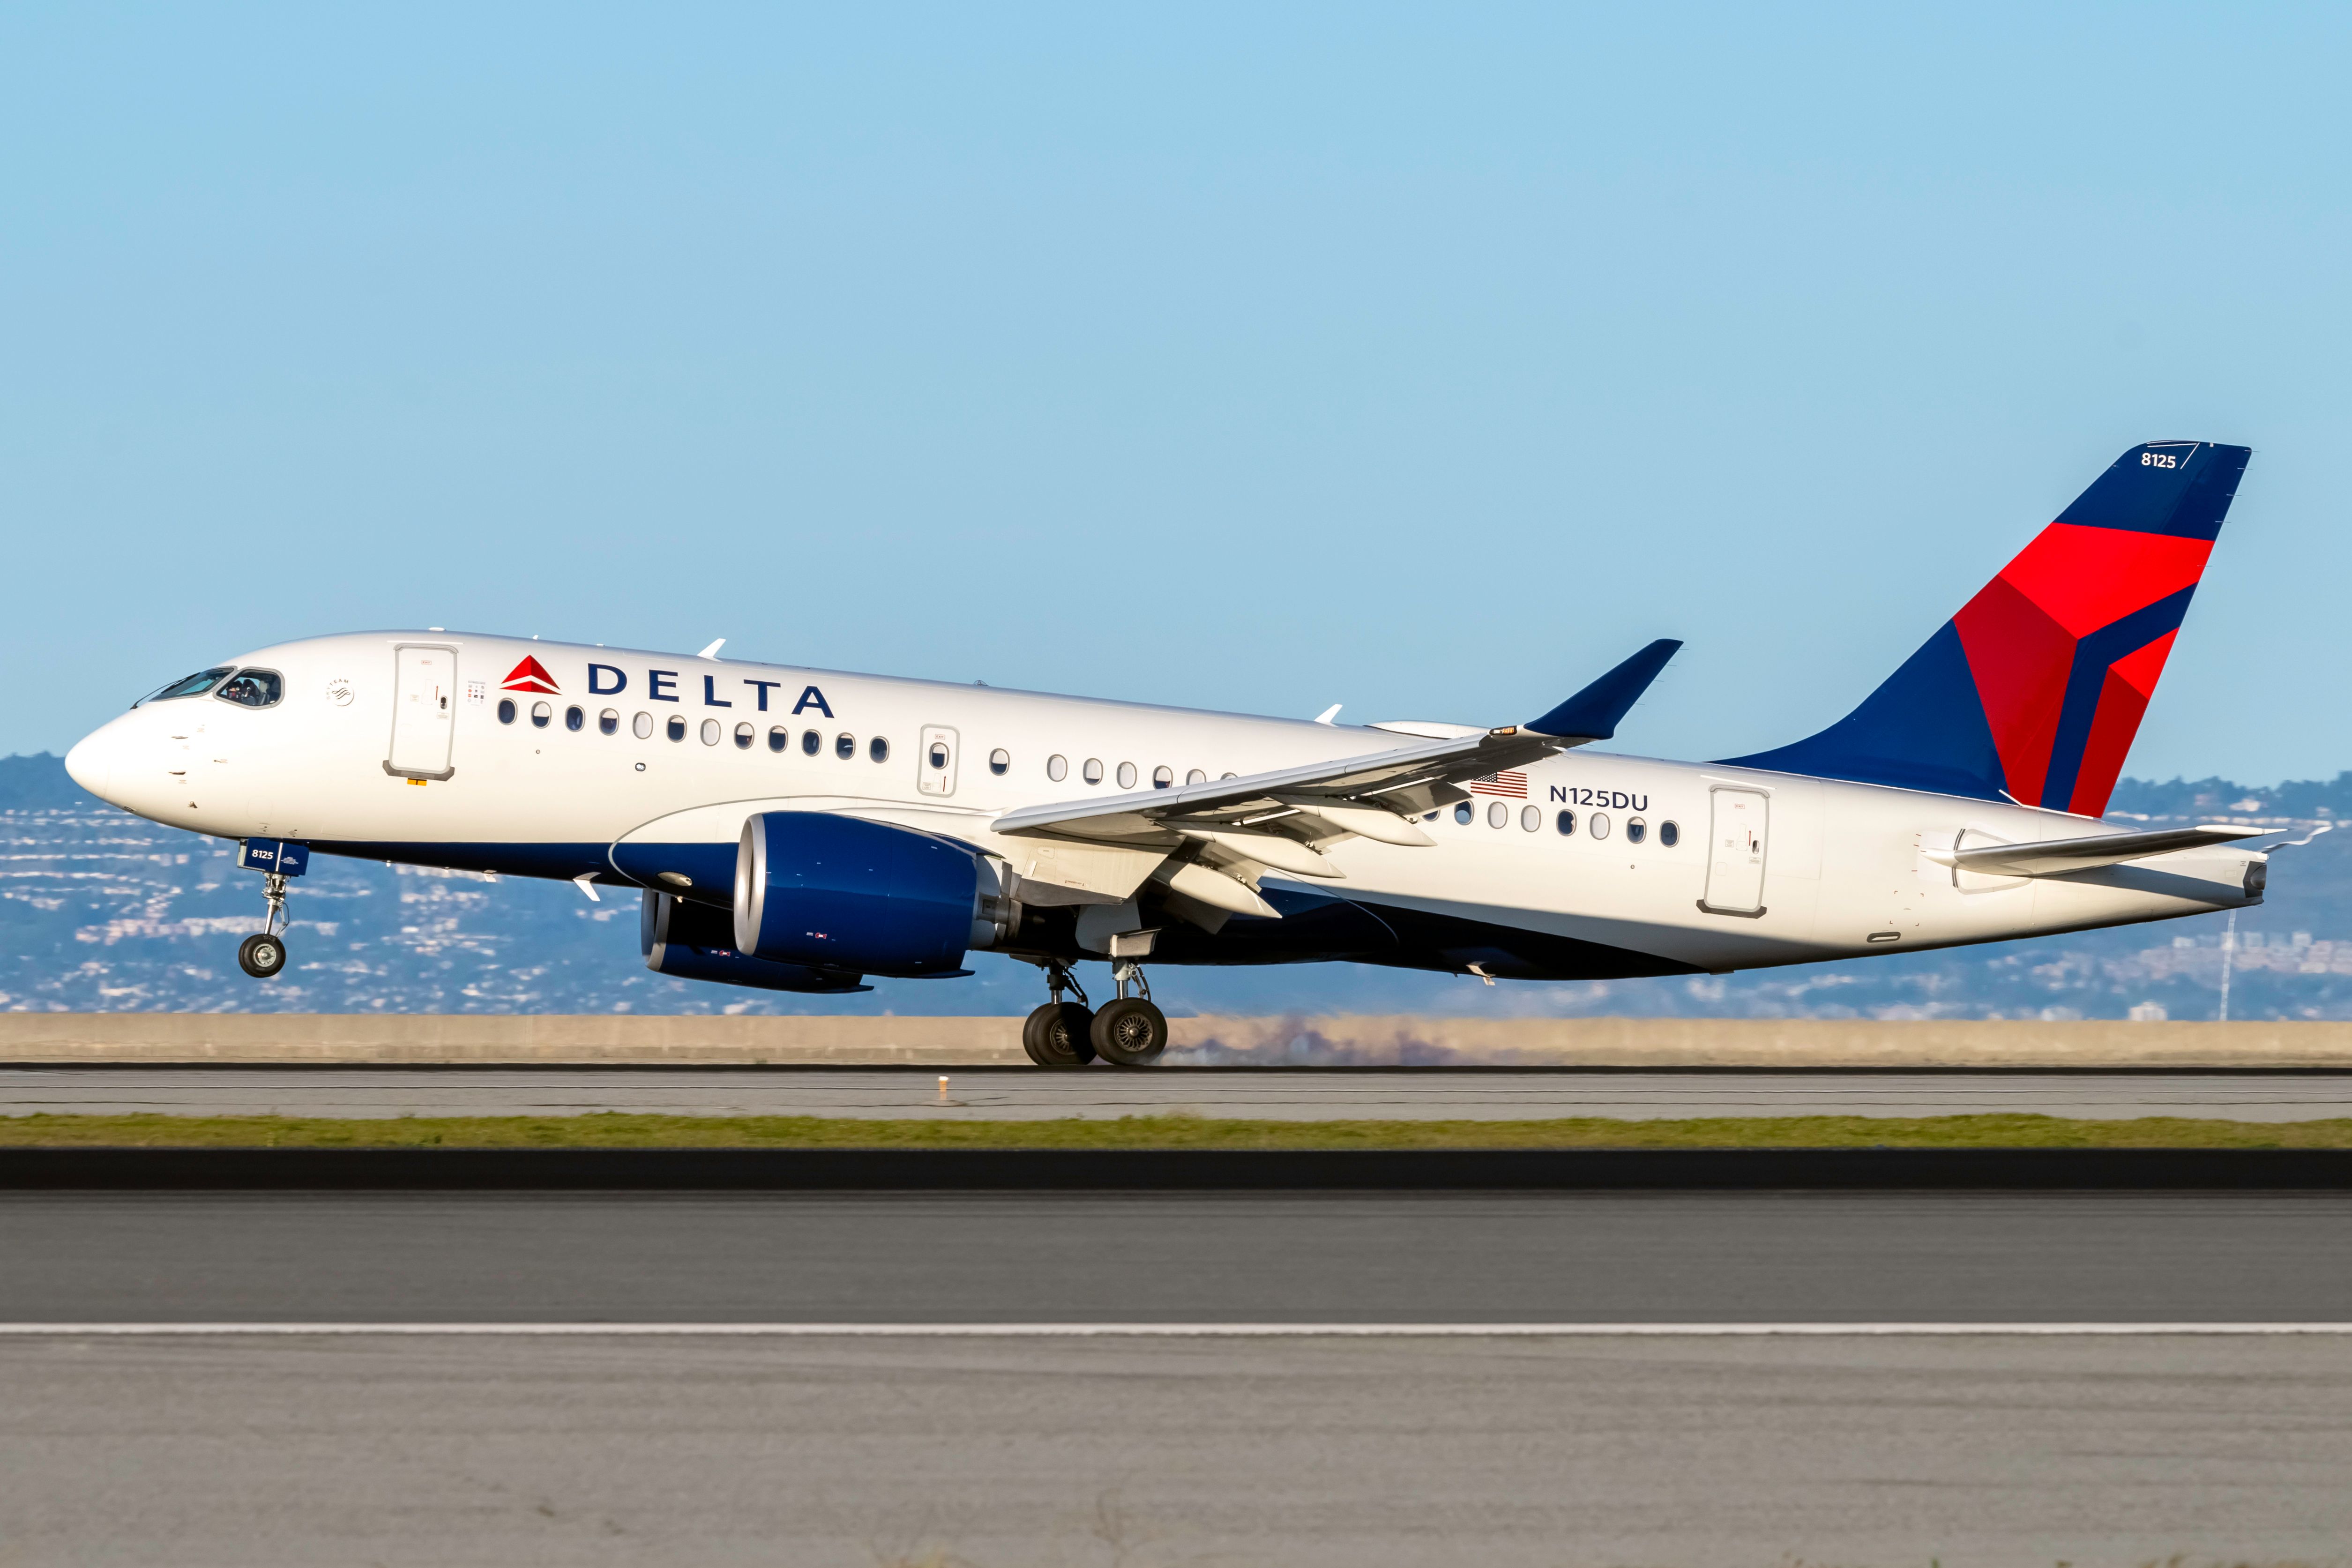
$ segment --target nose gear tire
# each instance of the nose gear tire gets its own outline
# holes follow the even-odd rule
[[[1153,1064],[1166,1049],[1170,1033],[1164,1013],[1148,999],[1129,996],[1109,1003],[1093,1016],[1091,1038],[1095,1052],[1105,1060],[1118,1066],[1139,1067]]]
[[[257,979],[272,978],[281,972],[287,960],[287,951],[282,939],[271,933],[255,933],[243,940],[237,952],[238,964],[248,975]]]
[[[1023,1026],[1022,1039],[1024,1051],[1033,1062],[1046,1068],[1076,1068],[1093,1062],[1097,1053],[1090,1040],[1090,1027],[1094,1016],[1084,1005],[1057,1001],[1042,1005],[1030,1014]]]

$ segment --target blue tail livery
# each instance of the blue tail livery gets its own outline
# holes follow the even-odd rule
[[[2246,447],[2174,440],[2129,449],[1864,702],[1838,723],[1793,744],[1726,762],[1759,768],[1991,799],[2096,816],[2104,811],[2252,452]]]

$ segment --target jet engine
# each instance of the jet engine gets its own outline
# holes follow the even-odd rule
[[[856,973],[842,973],[746,956],[734,950],[730,912],[648,889],[644,892],[640,942],[649,970],[673,976],[766,989],[802,993],[848,993],[870,990]]]
[[[1018,928],[1022,913],[1009,868],[959,843],[921,831],[824,813],[770,812],[749,818],[739,844],[732,936],[735,951],[770,962],[895,976],[946,975],[959,973],[965,950],[993,946]]]

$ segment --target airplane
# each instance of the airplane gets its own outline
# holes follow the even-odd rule
[[[70,750],[68,771],[89,792],[147,819],[227,839],[265,879],[266,924],[239,946],[240,966],[260,980],[283,971],[286,888],[317,852],[636,891],[645,962],[660,974],[812,994],[865,990],[867,976],[955,978],[975,951],[1038,965],[1048,996],[1024,1025],[1024,1048],[1040,1067],[1152,1063],[1169,1037],[1142,966],[1349,962],[1525,982],[1701,974],[2008,940],[2243,908],[2262,901],[2268,857],[2226,823],[2142,831],[2101,818],[2251,454],[2246,447],[2162,440],[2131,447],[1846,718],[1778,749],[1700,763],[1598,752],[1681,645],[1655,640],[1546,712],[1515,724],[1293,721],[722,659],[719,641],[692,657],[425,629],[306,637],[228,658],[154,691]],[[1074,968],[1108,962],[1112,996],[1095,1008]]]

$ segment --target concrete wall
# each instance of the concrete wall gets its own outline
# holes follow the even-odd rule
[[[1172,1019],[1173,1060],[1266,1064],[1423,1065],[2170,1067],[2352,1067],[2352,1023],[2033,1023],[1595,1019],[1480,1020],[1360,1016],[1303,1018],[1199,1017]],[[440,1064],[649,1063],[978,1065],[1023,1062],[1016,1018],[142,1014],[0,1013],[0,1063],[180,1062]]]

